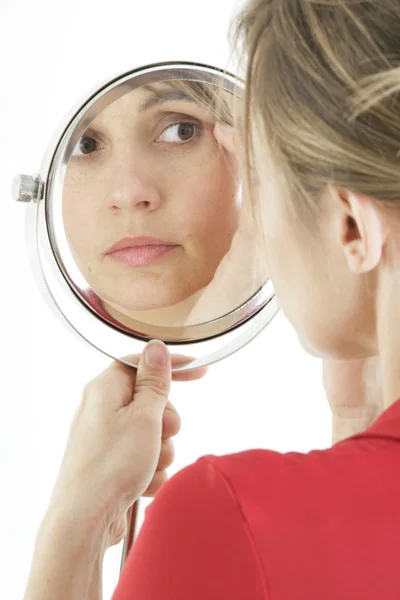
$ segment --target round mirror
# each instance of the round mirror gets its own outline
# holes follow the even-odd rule
[[[17,200],[30,200],[27,217],[29,249],[38,283],[58,315],[78,335],[109,356],[136,366],[137,356],[149,339],[157,338],[174,347],[172,351],[192,357],[174,370],[186,370],[215,362],[234,352],[254,338],[277,313],[276,300],[266,271],[262,239],[250,201],[251,193],[242,172],[240,156],[229,135],[242,101],[242,82],[230,74],[209,66],[187,63],[162,63],[141,68],[108,81],[82,101],[62,124],[37,176],[18,176],[13,193]]]

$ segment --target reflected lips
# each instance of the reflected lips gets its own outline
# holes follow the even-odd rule
[[[106,254],[115,260],[129,266],[147,266],[154,263],[159,259],[165,256],[179,246],[156,238],[144,236],[139,237],[127,238],[122,239],[109,249]]]

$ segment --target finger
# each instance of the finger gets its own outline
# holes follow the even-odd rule
[[[214,135],[219,143],[229,152],[235,155],[241,165],[244,166],[246,161],[244,159],[245,155],[245,150],[241,140],[235,128],[227,124],[228,123],[218,122],[214,127]]]
[[[190,371],[178,372],[173,372],[172,377],[173,381],[191,381],[198,380],[204,377],[208,371],[207,367],[201,367]],[[192,357],[188,357],[183,355],[171,355],[172,363],[173,367],[176,367],[190,363],[191,361],[196,360]]]
[[[168,349],[164,343],[158,340],[151,340],[146,346],[140,358],[136,376],[136,380],[134,394],[134,398],[132,404],[134,410],[141,413],[154,416],[161,426],[163,415],[168,399],[171,381],[171,361]]]
[[[244,149],[235,129],[231,126],[225,123],[219,122],[214,126],[214,134],[218,142],[228,151],[235,154],[242,164],[244,164]],[[246,189],[242,189],[242,199],[240,215],[238,227],[238,232],[246,233],[254,237],[254,227],[252,206]]]
[[[200,379],[204,377],[208,370],[206,366],[188,371],[178,372],[172,373],[172,381],[192,381]],[[172,367],[177,367],[189,364],[196,358],[183,355],[173,354],[171,356],[171,361]],[[135,354],[123,357],[122,360],[133,364],[133,373],[131,374],[132,378],[136,372],[136,368],[134,365],[138,365],[141,354]],[[130,366],[126,366],[126,369],[132,369]]]
[[[192,371],[188,371],[180,373],[180,372],[173,373],[172,376],[173,381],[181,382],[184,381],[191,381],[198,380],[202,378],[207,374],[208,370],[205,366],[204,368],[199,368]]]
[[[203,367],[203,368],[194,369],[189,371],[180,372],[176,372],[172,374],[173,381],[190,381],[197,380],[203,377],[207,373],[207,368]],[[171,358],[172,365],[174,368],[190,364],[195,358],[183,355],[177,354],[173,354]]]
[[[227,124],[222,122],[217,122],[214,128],[214,135],[218,143],[224,147],[228,152],[235,154],[237,153],[237,145],[235,139],[235,129],[231,126]]]
[[[156,471],[154,476],[150,484],[146,490],[142,495],[144,497],[154,497],[160,489],[168,480],[168,475],[166,471]]]
[[[193,361],[196,360],[194,357],[178,354],[175,354],[171,355],[171,363],[174,368],[181,366],[188,365]],[[196,370],[191,371],[195,373]]]
[[[179,414],[173,405],[168,401],[163,415],[162,432],[162,439],[165,440],[178,434],[181,428],[181,419]]]
[[[172,465],[174,461],[175,457],[175,450],[173,442],[173,441],[169,439],[162,442],[161,449],[156,471],[162,471],[166,469]]]
[[[111,412],[116,411],[132,402],[134,387],[135,377],[131,369],[122,364],[117,361],[113,361],[109,367],[88,383],[83,392],[83,403],[88,403],[95,402],[97,408],[101,410],[106,410]]]

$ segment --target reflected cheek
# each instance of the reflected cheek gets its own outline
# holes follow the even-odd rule
[[[190,202],[186,213],[187,217],[187,223],[190,224],[190,231],[199,237],[208,240],[208,245],[212,239],[212,244],[217,244],[220,239],[227,235],[232,235],[236,229],[238,223],[239,207],[236,201],[235,189],[227,185],[205,186],[203,182],[198,184],[197,189],[201,189],[201,193],[192,190]]]
[[[67,241],[76,260],[82,265],[87,262],[93,260],[95,241],[98,241],[98,237],[94,231],[94,225],[96,221],[94,217],[94,210],[91,210],[90,204],[84,202],[82,196],[75,193],[70,195],[66,194],[63,199],[63,215],[64,229]]]
[[[185,208],[184,215],[180,215],[180,222],[185,233],[183,243],[186,253],[193,261],[193,268],[214,272],[222,258],[228,251],[237,227],[238,215],[239,211],[235,206],[234,193],[231,187],[211,186],[205,187],[204,180],[198,182],[197,186],[192,187],[190,199]]]

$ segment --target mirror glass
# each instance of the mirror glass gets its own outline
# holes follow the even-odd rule
[[[73,333],[110,357],[135,366],[145,343],[154,337],[174,346],[173,353],[190,357],[173,370],[188,370],[216,362],[235,352],[248,343],[267,325],[278,311],[275,295],[267,274],[263,236],[256,208],[257,196],[256,184],[244,176],[244,152],[235,126],[242,112],[243,82],[225,71],[205,65],[181,62],[148,65],[110,79],[88,94],[65,118],[56,132],[38,174],[17,176],[13,194],[16,199],[27,203],[27,241],[32,270],[43,296],[56,315]]]
[[[234,94],[207,82],[172,79],[144,85],[128,91],[106,105],[83,129],[66,154],[60,211],[61,221],[56,240],[61,260],[75,289],[86,303],[106,320],[127,330],[137,331],[138,323],[179,330],[216,320],[237,310],[259,291],[267,280],[262,253],[262,241],[256,230],[249,194],[245,193],[240,153],[225,125],[233,126],[240,99]]]

